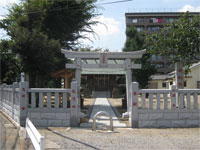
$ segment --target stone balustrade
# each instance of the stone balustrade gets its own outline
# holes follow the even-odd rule
[[[163,90],[157,89],[138,89],[138,83],[134,82],[131,87],[132,87],[131,92],[131,100],[130,123],[133,128],[157,128],[161,127],[165,128],[178,127],[200,127],[200,89],[176,89],[176,86],[171,86],[170,89]]]
[[[59,127],[68,126],[78,126],[80,121],[79,115],[80,117],[78,98],[78,93],[77,82],[71,82],[71,89],[58,89],[36,88],[29,88],[28,82],[22,82],[18,83],[14,83],[12,86],[6,85],[1,85],[0,90],[0,109],[19,124],[24,127],[25,121],[28,116],[35,126],[45,127],[54,126],[61,126]]]

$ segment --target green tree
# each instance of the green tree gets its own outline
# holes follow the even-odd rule
[[[142,49],[143,48],[145,36],[143,32],[141,32],[139,33],[135,27],[128,27],[126,30],[126,39],[127,37],[123,50],[124,52],[133,51],[137,51]]]
[[[169,56],[170,56],[174,63],[177,62],[182,62],[186,64],[190,63],[192,59],[193,60],[200,60],[200,17],[198,16],[193,16],[188,12],[187,12],[177,20],[163,28],[161,32],[150,35],[147,38],[147,42],[151,53],[155,53],[160,55]]]
[[[54,1],[50,0],[30,0],[30,3],[22,2],[18,5],[13,5],[9,10],[9,15],[4,19],[0,23],[0,28],[5,29],[10,37],[11,48],[13,52],[17,53],[22,62],[22,70],[29,75],[30,85],[32,87],[44,87],[49,86],[50,81],[52,80],[51,75],[54,71],[64,68],[67,61],[64,56],[60,51],[61,47],[69,49],[75,49],[78,44],[77,40],[81,38],[87,38],[80,33],[83,32],[93,32],[91,26],[96,23],[89,20],[96,16],[94,13],[95,8],[94,2],[97,0],[79,1],[81,0],[68,1],[58,0]]]
[[[136,63],[142,64],[142,68],[140,69],[133,70],[133,80],[136,80],[139,84],[141,89],[142,88],[146,88],[149,83],[150,79],[151,81],[151,76],[156,73],[156,68],[151,64],[148,61],[148,60],[150,57],[151,56],[149,52],[147,51],[140,60],[136,60]],[[137,32],[136,28],[134,27],[128,27],[126,31],[126,35],[127,39],[124,46],[123,51],[137,51],[143,49],[145,44],[145,33],[143,32]]]
[[[0,70],[1,68],[0,75],[0,84],[4,83],[11,84],[14,82],[19,80],[19,75],[21,71],[22,68],[21,67],[20,59],[16,57],[16,55],[11,51],[10,46],[10,42],[6,40],[1,40],[0,43]]]

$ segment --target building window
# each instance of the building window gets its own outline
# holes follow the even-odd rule
[[[166,82],[163,82],[162,85],[163,88],[166,88],[167,86]]]
[[[170,85],[173,85],[173,82],[171,80]]]
[[[138,22],[136,18],[128,18],[127,21],[127,23],[137,23]]]
[[[173,18],[169,18],[168,17],[167,22],[170,23],[174,22],[175,19]]]
[[[197,88],[200,89],[200,81],[197,81]]]
[[[158,19],[156,18],[151,18],[147,20],[149,21],[147,22],[152,23],[158,23]]]
[[[142,32],[144,29],[144,27],[137,27],[137,32]]]
[[[144,23],[144,18],[139,18],[138,21],[140,23]]]
[[[174,64],[170,62],[168,64],[167,62],[167,67],[170,68],[174,68]]]
[[[158,63],[154,65],[157,67],[155,68],[164,68],[164,63]]]
[[[138,21],[138,20],[134,18],[133,20],[132,18],[132,23],[137,23]]]
[[[151,32],[156,32],[161,30],[161,27],[159,26],[149,26],[148,25],[147,30]]]
[[[184,85],[185,88],[187,86],[187,82],[185,80]]]
[[[163,57],[158,55],[157,58],[157,60],[163,60]]]
[[[151,60],[156,60],[156,55],[154,53],[151,57]]]
[[[163,22],[162,18],[148,18],[147,21],[149,23],[162,23]]]

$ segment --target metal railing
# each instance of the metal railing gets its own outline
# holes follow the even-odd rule
[[[96,113],[93,118],[93,131],[96,131],[96,120],[98,116],[100,116],[104,115],[109,117],[110,121],[110,130],[113,131],[114,131],[113,126],[113,120],[109,113],[108,113],[104,111],[100,111]]]

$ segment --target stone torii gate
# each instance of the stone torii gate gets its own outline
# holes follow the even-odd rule
[[[143,54],[147,51],[145,50],[143,50],[131,52],[101,52],[103,53],[97,52],[80,52],[70,51],[65,49],[61,49],[61,51],[65,56],[67,58],[75,59],[75,63],[71,64],[66,64],[66,68],[69,69],[75,69],[75,80],[77,81],[79,88],[78,96],[79,100],[79,106],[80,104],[80,94],[81,74],[81,70],[85,68],[85,69],[89,68],[90,69],[107,68],[114,69],[112,68],[119,69],[124,69],[126,72],[126,81],[127,101],[127,107],[129,110],[130,96],[130,88],[132,81],[132,69],[141,69],[141,64],[135,64],[135,63],[131,61],[131,59],[135,59],[142,58]],[[109,64],[109,60],[124,60],[124,63],[122,64]],[[86,64],[82,62],[87,59],[91,59],[96,60],[97,63],[95,64]]]

